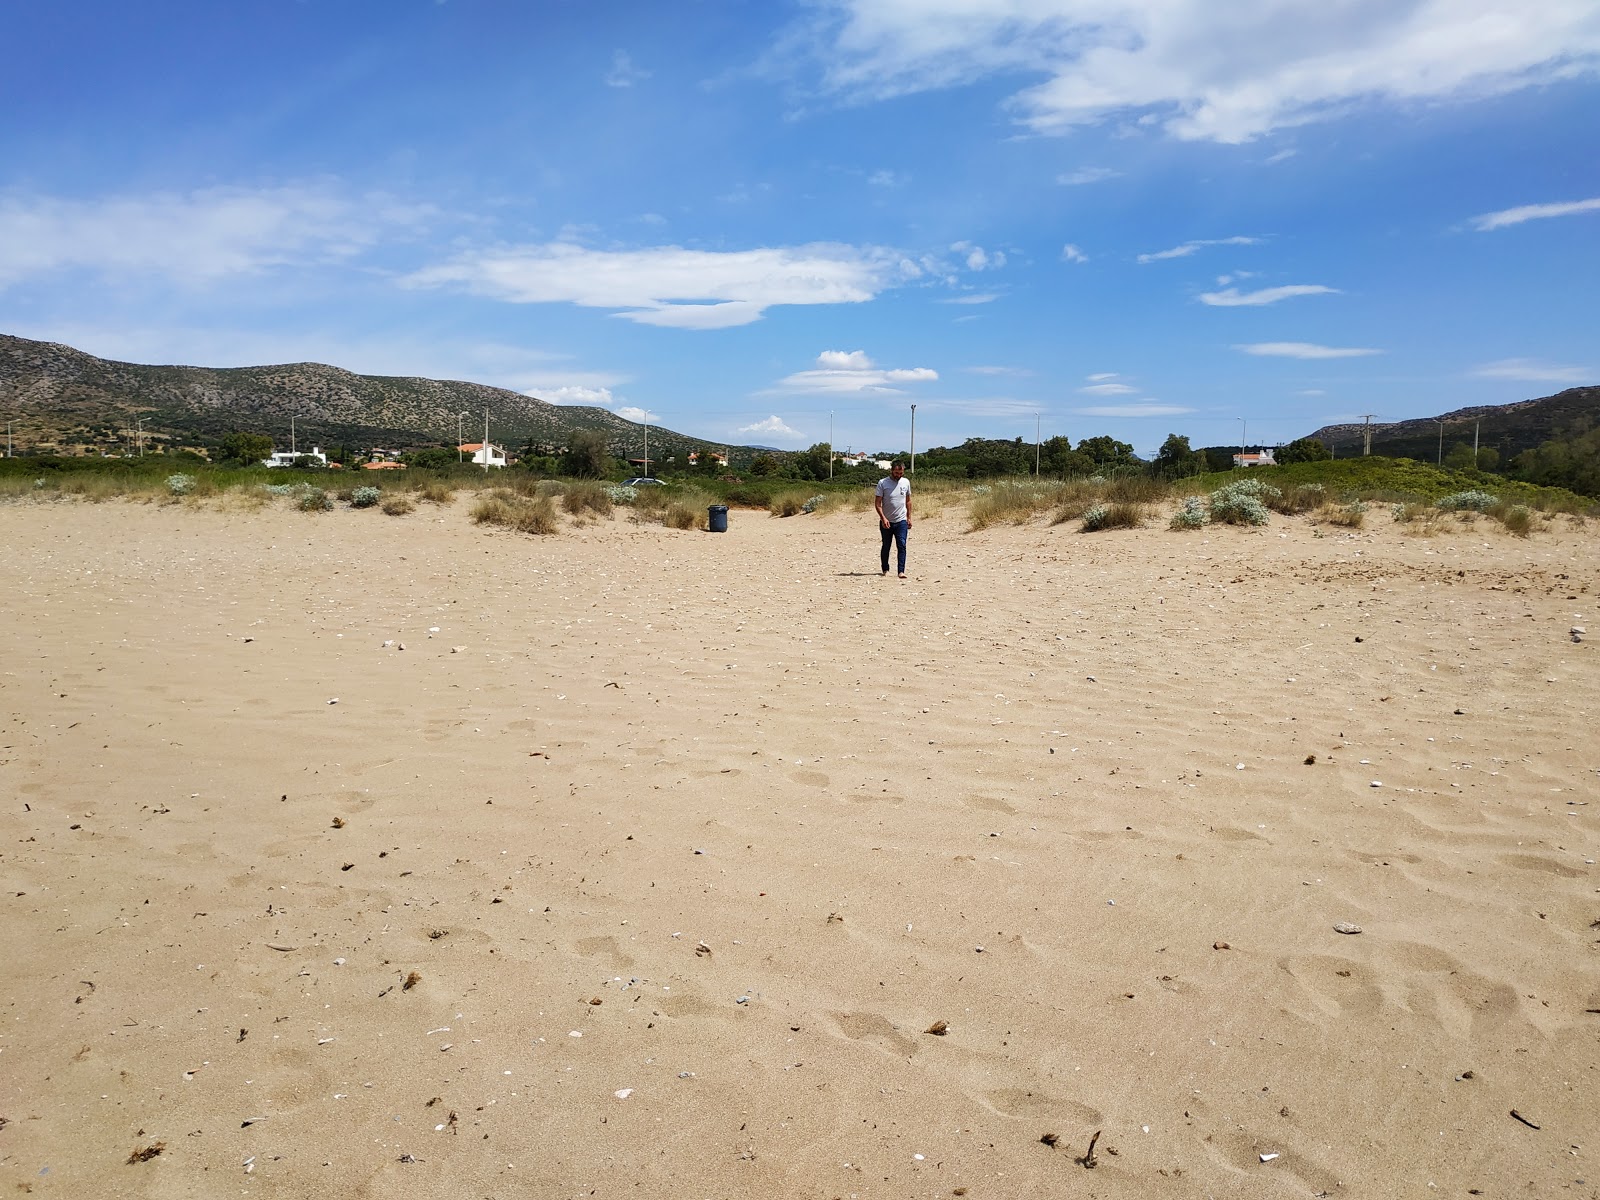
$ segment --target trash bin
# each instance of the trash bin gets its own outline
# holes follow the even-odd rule
[[[726,533],[728,526],[728,509],[726,505],[713,505],[709,507],[708,530],[713,533]]]

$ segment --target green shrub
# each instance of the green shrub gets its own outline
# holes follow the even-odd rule
[[[169,493],[174,496],[182,496],[190,494],[194,489],[197,481],[195,476],[184,473],[176,473],[166,477],[165,484]]]
[[[324,511],[331,510],[334,506],[333,500],[324,489],[314,487],[304,487],[296,502],[296,507],[302,511]]]
[[[382,497],[382,492],[378,487],[368,485],[357,487],[350,492],[349,502],[351,507],[358,508],[372,507],[378,503]]]
[[[1321,511],[1320,518],[1330,524],[1343,527],[1358,528],[1362,527],[1367,506],[1359,500],[1343,506],[1331,505]]]
[[[1508,532],[1520,537],[1528,537],[1532,529],[1532,511],[1525,505],[1516,504],[1507,506],[1501,511],[1497,511],[1496,515]]]
[[[606,488],[606,493],[612,504],[631,505],[638,499],[639,489],[635,487],[622,485],[612,485]]]
[[[1211,493],[1209,500],[1210,519],[1216,523],[1260,526],[1269,523],[1269,514],[1263,499],[1277,499],[1281,494],[1280,490],[1257,479],[1244,479],[1235,481]]]
[[[1174,530],[1195,529],[1204,527],[1208,523],[1209,515],[1205,501],[1196,496],[1185,497],[1181,507],[1173,514],[1168,527]]]
[[[1445,495],[1437,502],[1439,508],[1450,511],[1464,511],[1487,512],[1499,502],[1497,497],[1478,488]]]
[[[804,511],[808,498],[805,492],[791,490],[775,494],[768,503],[769,510],[773,515],[781,518],[796,515]]]

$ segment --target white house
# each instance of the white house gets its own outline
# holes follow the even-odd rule
[[[1242,467],[1269,466],[1276,465],[1273,448],[1264,447],[1257,453],[1237,453],[1233,455],[1233,464],[1235,468]]]
[[[502,468],[507,465],[505,450],[490,443],[472,443],[459,446],[461,452],[472,455],[470,461],[476,465]]]
[[[275,452],[262,461],[266,467],[292,467],[299,458],[309,458],[315,460],[322,467],[329,465],[326,456],[319,448],[314,446],[310,452]]]

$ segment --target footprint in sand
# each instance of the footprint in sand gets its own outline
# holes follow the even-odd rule
[[[869,1013],[844,1013],[835,1015],[835,1020],[844,1036],[856,1040],[863,1040],[877,1043],[900,1056],[911,1056],[920,1049],[914,1040],[899,1032],[892,1023],[880,1015]]]
[[[1580,870],[1544,856],[1525,854],[1509,854],[1501,856],[1500,862],[1524,870],[1544,873],[1566,878],[1578,877],[1584,873]]]
[[[1014,815],[1017,810],[1012,804],[998,798],[980,795],[964,797],[963,802],[970,807],[986,811],[996,812],[1006,815]]]
[[[1097,1109],[1082,1103],[1055,1097],[1045,1092],[1020,1088],[1005,1088],[989,1091],[981,1096],[982,1103],[993,1111],[1008,1117],[1053,1121],[1063,1124],[1076,1123],[1084,1127],[1100,1125],[1104,1120],[1103,1114]]]
[[[620,972],[631,970],[633,963],[632,958],[622,950],[616,939],[610,936],[596,936],[579,939],[575,945],[576,952],[587,958],[609,958],[611,968]]]

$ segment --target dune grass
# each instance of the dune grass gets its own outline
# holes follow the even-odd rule
[[[508,488],[498,488],[478,495],[469,513],[475,523],[495,525],[528,534],[549,535],[558,533],[560,525],[553,500],[547,496],[524,496]]]

